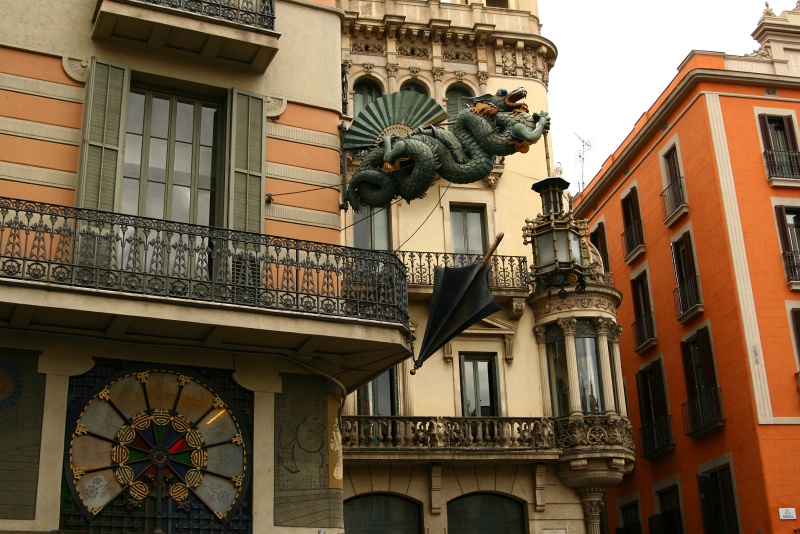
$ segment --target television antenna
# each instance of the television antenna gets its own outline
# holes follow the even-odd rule
[[[574,134],[579,140],[582,145],[580,151],[576,151],[576,161],[581,162],[581,169],[580,180],[578,186],[578,194],[584,189],[584,171],[586,155],[586,152],[592,148],[592,144],[591,141],[583,138],[575,132],[573,132]]]

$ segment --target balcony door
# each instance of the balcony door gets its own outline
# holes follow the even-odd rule
[[[469,255],[482,256],[486,251],[486,229],[485,210],[483,206],[461,206],[455,205],[450,207],[451,225],[451,232],[453,252],[457,255]],[[462,264],[464,262],[456,262]]]
[[[461,355],[462,414],[467,417],[479,417],[500,416],[499,390],[497,372],[497,359],[496,354],[482,353],[468,353]]]

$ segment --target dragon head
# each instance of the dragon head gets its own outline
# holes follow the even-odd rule
[[[522,112],[528,112],[527,104],[518,102],[527,96],[526,88],[519,87],[511,92],[505,89],[499,89],[496,93],[493,99],[495,104],[501,111]]]

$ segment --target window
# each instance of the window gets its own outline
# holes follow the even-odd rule
[[[740,530],[736,503],[735,490],[732,478],[730,464],[725,464],[721,466],[698,475],[698,481],[702,518],[705,532],[719,534],[739,534]]]
[[[391,368],[365,385],[360,387],[357,394],[358,398],[359,413],[362,415],[383,416],[394,416],[398,415],[397,377],[395,368]]]
[[[422,528],[420,505],[407,499],[391,495],[379,494],[371,494],[353,498],[344,502],[344,515],[345,529],[348,534],[370,534],[379,532],[389,534],[421,534]]]
[[[701,301],[700,297],[699,278],[696,273],[692,242],[689,232],[684,232],[679,239],[671,243],[676,286],[674,293],[675,310],[679,320],[688,320],[701,311],[700,306]]]
[[[382,96],[382,90],[377,84],[369,80],[360,80],[354,84],[354,117],[358,115],[366,106]]]
[[[486,6],[489,7],[508,8],[508,0],[486,0]]]
[[[677,485],[673,485],[663,490],[657,492],[657,497],[660,513],[656,515],[651,516],[648,521],[651,534],[683,534],[683,528],[679,489]]]
[[[692,437],[700,437],[723,426],[725,422],[723,416],[720,393],[717,385],[714,361],[709,333],[707,328],[702,328],[689,340],[681,343],[681,347],[688,402],[683,405],[683,412],[685,433]]]
[[[623,198],[621,202],[624,227],[624,231],[622,235],[623,246],[626,256],[630,256],[637,250],[637,248],[644,245],[643,231],[637,191],[634,187],[627,196]],[[638,254],[634,257],[628,258],[626,257],[626,261],[633,261]]]
[[[499,398],[499,385],[497,373],[497,359],[495,354],[473,353],[461,354],[461,378],[462,412],[465,417],[480,417],[497,416],[501,414]]]
[[[577,319],[575,331],[575,342],[582,411],[586,413],[604,413],[602,384],[600,378],[599,352],[597,345],[597,338],[594,321],[585,319]]]
[[[640,517],[638,500],[635,500],[620,507],[620,511],[622,522],[622,528],[617,530],[619,534],[642,534],[642,530]]]
[[[450,87],[447,91],[445,96],[447,104],[447,116],[449,121],[453,120],[457,114],[467,108],[469,103],[467,99],[473,95],[468,91],[461,87]]]
[[[800,210],[781,206],[776,206],[776,214],[779,233],[783,254],[783,259],[787,282],[796,282],[800,280]]]
[[[768,177],[793,178],[800,178],[800,159],[793,121],[791,116],[760,114],[758,118],[765,152],[764,154]]]
[[[634,332],[636,347],[636,351],[641,354],[656,345],[656,337],[654,327],[655,326],[654,317],[650,303],[650,294],[647,273],[646,271],[637,277],[631,280],[632,298],[634,310],[635,321],[632,326]]]
[[[447,503],[447,513],[448,519],[447,530],[448,534],[482,534],[491,532],[493,534],[523,534],[527,531],[525,513],[523,504],[511,498],[494,494],[474,494],[461,497]]]
[[[408,81],[401,86],[400,91],[414,92],[420,94],[424,95],[428,95],[427,89],[421,84],[417,82]]]
[[[208,98],[182,94],[169,90],[131,86],[131,75],[128,67],[107,63],[93,58],[87,82],[87,101],[84,111],[84,134],[79,167],[80,180],[78,196],[81,207],[106,211],[117,211],[203,225],[223,224],[231,229],[260,233],[264,231],[264,204],[265,159],[264,154],[266,97],[231,89],[227,106]],[[225,129],[230,132],[229,151],[223,154]],[[230,169],[226,177],[221,170],[226,167]]]
[[[590,233],[590,241],[598,251],[602,260],[604,268],[604,272],[611,272],[610,264],[609,262],[608,253],[604,223],[600,222],[597,226],[595,230]]]
[[[0,519],[16,519],[31,520],[35,519],[41,435],[45,387],[45,376],[37,372],[38,357],[35,353],[4,348],[0,348],[0,450],[3,456],[3,464],[0,470]]]
[[[642,456],[649,459],[653,459],[669,451],[674,448],[671,426],[671,419],[668,413],[668,408],[662,364],[662,360],[657,360],[636,374],[639,397],[639,408],[641,419],[640,437]]]
[[[451,205],[450,209],[453,251],[455,254],[482,255],[486,253],[486,236],[485,211],[484,207],[455,206]]]
[[[664,166],[666,170],[666,176],[668,184],[664,191],[660,194],[663,219],[665,222],[676,219],[678,210],[682,207],[686,205],[686,197],[684,189],[683,178],[681,174],[677,145],[668,150],[664,156]]]
[[[561,417],[570,415],[568,379],[568,372],[566,358],[565,338],[560,327],[555,323],[547,326],[545,330],[545,337],[552,408],[554,417]]]

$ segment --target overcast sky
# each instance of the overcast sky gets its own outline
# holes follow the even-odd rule
[[[538,0],[542,35],[555,43],[559,56],[551,73],[548,99],[552,122],[551,149],[554,162],[561,162],[565,177],[573,185],[570,189],[574,194],[581,176],[581,163],[576,157],[582,146],[576,134],[592,144],[586,153],[583,184],[587,185],[610,154],[619,146],[640,116],[650,107],[676,74],[677,68],[691,50],[707,50],[739,55],[752,52],[759,45],[751,36],[764,10],[764,0]],[[770,5],[777,15],[796,6],[796,0],[771,0]]]

